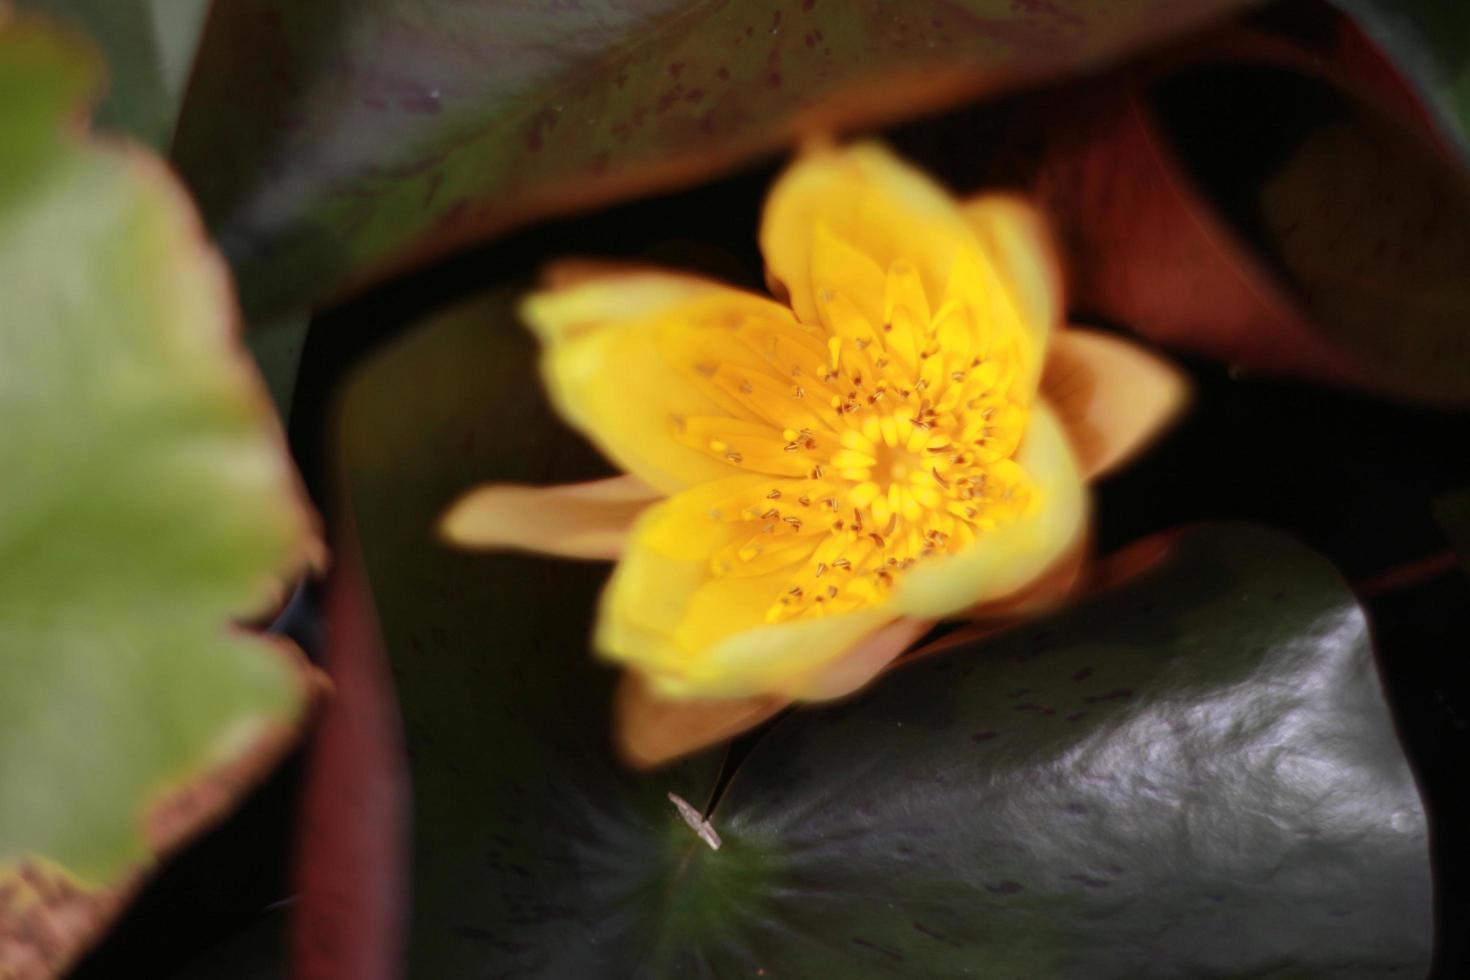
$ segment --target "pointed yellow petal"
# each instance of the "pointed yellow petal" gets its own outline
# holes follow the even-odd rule
[[[478,487],[459,498],[441,518],[439,529],[442,539],[458,546],[481,549],[510,549],[553,554],[572,558],[615,559],[637,515],[662,495],[635,478],[624,476],[586,483],[541,488],[501,484]]]
[[[781,696],[754,696],[746,698],[679,700],[662,697],[638,674],[630,671],[623,674],[615,693],[613,708],[614,742],[622,761],[636,768],[651,768],[738,735],[773,716],[791,703]]]
[[[1087,512],[1086,490],[1061,425],[1045,403],[1038,402],[1031,410],[1027,428],[1014,460],[1035,487],[1034,505],[1014,520],[977,534],[974,542],[963,550],[920,563],[899,579],[893,604],[899,613],[926,618],[941,618],[983,602],[991,602],[1022,593],[1058,563],[1085,531]]]
[[[671,698],[728,698],[787,692],[822,666],[830,664],[870,632],[895,617],[883,606],[816,617],[768,623],[767,614],[783,593],[800,563],[808,560],[819,536],[804,536],[810,547],[797,547],[803,536],[775,522],[729,520],[740,487],[739,478],[711,487],[696,487],[650,507],[637,524],[602,598],[595,643],[600,653],[643,674],[658,695]],[[715,557],[738,553],[729,547],[754,540],[756,548],[788,548],[770,571],[748,575],[721,573]],[[761,492],[766,483],[751,482],[749,497]]]
[[[676,438],[681,420],[697,416],[756,418],[720,393],[707,377],[720,364],[764,370],[762,359],[734,335],[744,325],[767,323],[786,326],[795,324],[789,310],[767,299],[700,279],[650,270],[580,279],[568,287],[533,294],[522,304],[522,315],[543,342],[542,370],[553,401],[560,413],[625,470],[665,493],[739,472],[739,465]]]
[[[623,761],[636,768],[654,767],[736,736],[759,725],[790,705],[793,700],[823,700],[841,697],[863,687],[903,653],[932,625],[924,620],[901,619],[871,633],[829,665],[818,669],[781,695],[758,695],[740,698],[678,699],[659,695],[642,676],[630,671],[623,675],[615,692],[613,712],[615,744]]]
[[[958,249],[978,247],[954,200],[933,181],[876,144],[862,144],[840,149],[819,149],[803,155],[780,177],[767,199],[759,239],[770,277],[783,285],[800,320],[818,323],[820,289],[873,291],[875,295],[847,297],[860,310],[881,310],[885,308],[886,275],[895,262],[912,262],[932,306],[937,306]],[[845,252],[862,256],[861,262],[834,260]]]
[[[1109,334],[1073,328],[1057,333],[1042,383],[1042,393],[1065,426],[1084,478],[1092,478],[1114,469],[1139,452],[1180,413],[1188,401],[1189,387],[1182,373],[1167,362],[1128,340]]]
[[[996,192],[965,201],[963,208],[964,217],[981,244],[999,282],[1008,294],[1038,354],[1046,349],[1049,337],[1062,327],[1065,308],[1061,268],[1052,235],[1043,216],[1021,197]]]

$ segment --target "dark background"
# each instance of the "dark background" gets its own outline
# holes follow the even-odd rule
[[[1384,684],[1430,815],[1439,926],[1435,978],[1470,977],[1470,938],[1460,926],[1470,905],[1470,792],[1470,580],[1448,554],[1449,543],[1432,512],[1434,498],[1470,487],[1470,418],[1299,381],[1246,377],[1220,363],[1176,357],[1194,379],[1194,405],[1178,426],[1142,459],[1096,486],[1096,547],[1101,555],[1157,531],[1208,519],[1246,520],[1288,530],[1331,560],[1354,586],[1370,617]],[[529,281],[542,262],[567,255],[623,257],[688,268],[759,289],[761,263],[755,245],[760,205],[777,167],[775,161],[699,188],[536,227],[388,284],[317,315],[307,338],[290,425],[293,449],[329,526],[332,502],[326,495],[333,396],[356,362],[425,315],[504,281]],[[228,819],[171,861],[75,975],[86,980],[121,977],[265,978],[286,976],[283,942],[290,912],[292,826],[303,772],[299,751]],[[1182,157],[1207,161],[1209,170],[1195,175],[1245,235],[1252,219],[1240,205],[1300,124],[1301,105],[1275,114],[1234,115],[1228,98],[1206,115],[1182,113],[1169,125]],[[922,120],[882,134],[902,151],[964,192],[986,180],[975,168],[1024,99]],[[314,591],[308,588],[277,625],[313,652],[319,647]],[[1255,79],[1222,77],[1215,82],[1248,99]],[[1169,93],[1158,93],[1167,122]],[[1076,309],[1073,320],[1099,325]]]

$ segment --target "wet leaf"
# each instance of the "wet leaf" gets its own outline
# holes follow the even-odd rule
[[[303,4],[281,0],[220,0],[214,5],[175,145],[176,157],[236,271],[251,319],[300,305],[471,240],[536,218],[699,179],[794,142],[803,133],[912,115],[923,109],[1098,65],[1248,4],[1246,0],[1119,0],[1105,8],[1077,1],[927,0],[906,3],[769,0],[734,4],[649,0],[633,3],[478,5],[441,0]]]
[[[0,24],[0,280],[5,283],[5,310],[0,322],[0,471],[7,475],[0,506],[0,913],[0,975],[27,978],[55,975],[108,922],[159,858],[221,812],[271,764],[292,738],[314,682],[294,648],[231,624],[269,610],[319,548],[263,388],[234,336],[237,324],[226,268],[208,245],[187,198],[162,163],[141,149],[88,140],[77,125],[100,81],[100,63],[90,46],[26,18]]]
[[[728,845],[717,853],[691,848],[694,860],[673,900],[700,909],[702,922],[663,933],[671,966],[704,956],[717,973],[770,964],[779,975],[806,975],[813,967],[871,975],[964,976],[978,961],[1000,976],[1115,977],[1273,976],[1286,967],[1293,977],[1422,977],[1430,958],[1432,919],[1424,815],[1379,688],[1362,613],[1330,566],[1281,535],[1225,525],[1183,533],[1158,563],[1116,590],[981,645],[923,659],[841,708],[791,715],[755,746],[710,817]]]

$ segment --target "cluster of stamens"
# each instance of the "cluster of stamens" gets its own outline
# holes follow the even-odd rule
[[[959,551],[1030,507],[1035,491],[1023,470],[1012,459],[1026,423],[1026,396],[1019,381],[1027,351],[1017,334],[975,323],[976,310],[948,300],[932,316],[914,269],[897,265],[888,272],[888,303],[879,323],[832,290],[820,295],[822,324],[806,326],[748,315],[731,330],[740,342],[737,357],[694,364],[695,373],[722,401],[733,404],[730,418],[679,418],[675,425],[683,441],[743,470],[768,476],[757,492],[712,508],[708,516],[729,530],[729,542],[710,559],[715,575],[772,577],[780,582],[766,618],[773,621],[859,608],[875,603],[906,569],[933,556]]]

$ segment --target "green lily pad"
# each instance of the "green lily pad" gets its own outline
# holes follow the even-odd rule
[[[162,163],[140,148],[90,141],[77,124],[102,75],[95,51],[77,39],[25,18],[13,18],[0,25],[0,280],[5,283],[5,314],[0,320],[0,472],[6,474],[0,509],[0,890],[0,976],[25,978],[54,975],[111,918],[157,859],[222,811],[284,749],[302,716],[312,677],[293,648],[231,624],[268,610],[319,548],[265,392],[236,339],[237,321],[224,265],[208,245],[188,200]]]
[[[20,6],[64,18],[90,34],[102,48],[111,69],[106,96],[97,109],[95,123],[101,128],[121,130],[164,151],[170,142],[208,7],[208,0],[19,0]]]
[[[656,0],[503,6],[436,0],[312,4],[281,0],[217,0],[212,11],[175,143],[175,155],[241,282],[244,305],[253,321],[361,283],[385,271],[537,217],[685,182],[792,144],[800,134],[904,116],[945,103],[1099,65],[1249,4],[1249,0],[1116,0],[1105,8],[1077,1],[915,0],[911,2],[779,0],[708,4]]]
[[[509,325],[510,297],[502,292],[451,310],[400,338],[362,369],[347,391],[340,419],[340,459],[405,716],[416,796],[411,974],[438,977],[964,977],[1406,977],[1424,974],[1430,953],[1431,901],[1425,818],[1377,682],[1363,616],[1342,580],[1318,557],[1282,535],[1241,526],[1203,528],[1181,535],[1158,565],[1071,610],[895,670],[850,702],[793,712],[762,733],[720,790],[718,751],[648,775],[626,772],[612,760],[607,730],[611,671],[590,659],[586,643],[602,567],[521,556],[456,554],[430,536],[445,502],[483,479],[558,481],[599,475],[601,464],[553,418],[539,391],[530,340]],[[712,851],[679,816],[670,792],[708,816],[724,846]]]

